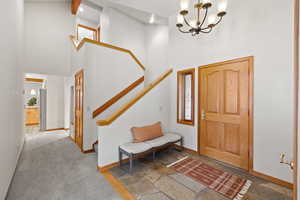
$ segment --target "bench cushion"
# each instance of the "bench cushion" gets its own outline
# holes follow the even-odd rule
[[[144,142],[148,144],[153,148],[165,145],[165,144],[177,141],[181,139],[181,136],[180,136],[176,134],[170,133],[168,133],[158,138]]]
[[[130,142],[131,143],[127,143],[120,146],[120,148],[129,153],[136,154],[138,153],[142,153],[151,149],[152,148],[151,145],[148,144],[143,142],[138,143],[134,143]]]

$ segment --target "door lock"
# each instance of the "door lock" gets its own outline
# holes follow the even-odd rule
[[[202,120],[205,120],[206,118],[206,114],[204,110],[202,110],[201,117]]]
[[[280,155],[280,163],[284,164],[289,165],[292,170],[294,169],[295,165],[294,161],[290,161],[290,162],[286,160],[285,159],[285,155],[286,154],[282,153]]]

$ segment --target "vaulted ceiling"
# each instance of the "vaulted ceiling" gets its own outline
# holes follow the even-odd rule
[[[123,5],[129,7],[130,7],[143,11],[150,13],[153,13],[159,15],[163,17],[168,17],[177,13],[179,9],[180,1],[181,0],[108,0],[111,2]]]

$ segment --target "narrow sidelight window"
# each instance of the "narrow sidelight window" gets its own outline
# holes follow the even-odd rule
[[[178,83],[177,90],[177,122],[183,124],[190,125],[194,125],[194,88],[195,82],[194,84],[195,76],[195,69],[187,69],[189,70],[178,71],[177,76],[177,85]]]

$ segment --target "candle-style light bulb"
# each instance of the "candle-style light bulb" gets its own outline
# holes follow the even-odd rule
[[[177,20],[177,24],[181,24],[181,26],[184,22],[184,19],[183,15],[179,14],[178,13]]]
[[[213,27],[215,25],[216,19],[216,15],[213,14],[209,16],[208,21],[208,25],[209,27]]]
[[[220,0],[220,2],[218,6],[218,11],[221,12],[226,12],[227,6],[227,0]]]
[[[189,6],[189,0],[181,0],[180,7],[181,5],[181,11],[184,10],[188,10]]]

